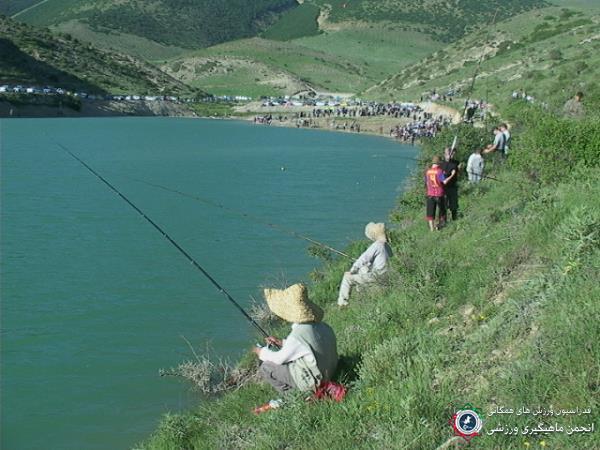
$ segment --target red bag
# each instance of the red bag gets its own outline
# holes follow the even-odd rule
[[[332,399],[337,402],[341,402],[344,398],[347,392],[347,388],[342,384],[330,381],[323,381],[313,395],[313,399]]]

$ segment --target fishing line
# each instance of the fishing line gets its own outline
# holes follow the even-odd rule
[[[196,195],[187,193],[182,191],[159,184],[150,182],[136,178],[126,177],[130,180],[185,197],[219,208],[230,213],[244,218],[258,224],[263,225],[293,237],[301,239],[324,248],[344,257],[353,260],[351,256],[328,245],[297,232],[276,224],[264,221],[258,217],[231,208],[224,205]]]
[[[55,142],[55,144],[63,150],[106,185],[130,206],[159,232],[165,238],[197,269],[212,283],[214,287],[226,297],[245,317],[252,325],[266,337],[270,336],[266,332],[235,300],[195,259],[188,253],[165,231],[149,217],[138,207],[114,186],[91,167],[62,144]]]
[[[473,93],[476,81],[477,76],[479,72],[485,53],[483,50],[482,52],[472,78],[467,99],[463,110],[462,118],[463,122]],[[490,29],[487,40],[490,40],[492,30],[495,25],[497,16],[499,11],[499,7],[495,12]],[[453,143],[451,149],[455,150],[458,138],[458,129],[454,138]]]

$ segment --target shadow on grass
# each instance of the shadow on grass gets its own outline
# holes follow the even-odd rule
[[[359,377],[359,366],[363,356],[357,353],[356,354],[346,355],[341,355],[339,359],[337,372],[335,377],[335,380],[343,384],[347,384],[351,382],[356,381]]]

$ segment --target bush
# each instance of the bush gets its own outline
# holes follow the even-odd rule
[[[530,176],[545,183],[555,183],[569,176],[576,166],[598,167],[598,150],[600,146],[600,128],[593,117],[578,121],[553,115],[538,108],[530,107],[521,107],[521,116],[528,131],[514,142],[511,160],[512,165],[524,171]]]

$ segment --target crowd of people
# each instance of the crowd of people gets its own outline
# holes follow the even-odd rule
[[[440,115],[434,118],[432,114],[423,112],[418,118],[419,119],[402,126],[398,125],[390,130],[390,136],[407,143],[409,140],[413,145],[416,139],[434,137],[442,130],[442,128],[450,124],[450,120],[447,116]]]

